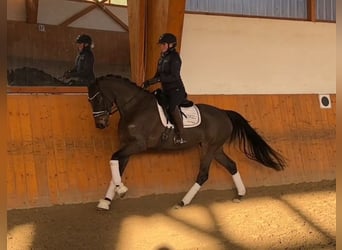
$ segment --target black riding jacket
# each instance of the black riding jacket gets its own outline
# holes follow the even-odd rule
[[[157,71],[154,77],[154,79],[159,79],[162,85],[163,91],[168,92],[177,89],[184,90],[184,85],[180,75],[181,66],[182,62],[180,57],[178,53],[175,49],[173,49],[163,53],[162,53],[160,57],[158,62]]]
[[[70,77],[75,77],[79,78],[80,82],[85,83],[91,83],[95,81],[95,76],[93,68],[94,64],[94,56],[90,48],[89,47],[85,47],[79,54],[76,58],[75,65],[70,71]]]

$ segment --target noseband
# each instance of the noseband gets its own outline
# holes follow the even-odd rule
[[[108,116],[113,114],[119,110],[117,108],[113,108],[114,104],[109,112],[109,110],[93,111],[93,117],[95,118],[103,115],[107,115]],[[101,94],[100,91],[96,92],[92,97],[88,97],[88,101],[90,102],[94,100],[97,96]],[[102,95],[104,98],[106,97]],[[105,104],[104,106],[106,106]]]

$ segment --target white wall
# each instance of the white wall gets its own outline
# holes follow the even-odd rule
[[[235,17],[186,14],[184,20],[181,55],[183,61],[182,76],[189,94],[274,94],[325,93],[336,93],[336,23],[317,23],[311,22]]]

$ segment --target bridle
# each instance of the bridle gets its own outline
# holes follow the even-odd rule
[[[93,116],[94,118],[99,117],[104,115],[108,116],[113,114],[117,112],[118,110],[118,108],[113,106],[112,104],[110,112],[109,110],[93,111]],[[101,94],[100,91],[97,91],[92,97],[88,97],[88,101],[90,102],[94,100],[97,96]],[[106,98],[106,96],[102,95],[103,98]],[[105,107],[106,109],[106,105],[104,105]],[[110,104],[110,101],[109,102]]]
[[[115,105],[113,105],[112,104],[110,112],[109,110],[93,111],[93,116],[94,118],[99,117],[103,115],[107,115],[108,116],[113,114],[119,111],[118,107]],[[88,97],[88,101],[90,101],[90,102],[96,98],[97,96],[102,94],[102,97],[107,99],[109,103],[113,102],[109,100],[109,98],[104,95],[99,91],[97,91],[92,97]],[[136,92],[138,93],[134,95],[127,101],[121,106],[124,108],[126,106],[138,96],[140,92]],[[106,106],[105,104],[104,106]]]

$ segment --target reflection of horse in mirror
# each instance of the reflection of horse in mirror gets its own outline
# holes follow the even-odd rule
[[[65,86],[64,82],[59,79],[56,78],[40,69],[28,67],[24,67],[20,68],[16,68],[15,70],[8,70],[7,72],[7,76],[8,84],[14,86]]]
[[[74,77],[67,79],[63,77],[59,77],[57,78],[46,72],[42,70],[36,68],[28,67],[24,67],[20,68],[16,68],[15,70],[8,70],[7,75],[8,85],[15,86],[86,86],[86,83],[82,82],[76,77]]]
[[[162,125],[154,94],[142,89],[127,79],[115,76],[100,77],[95,84],[89,86],[88,91],[89,100],[91,104],[96,127],[103,129],[109,125],[109,118],[114,106],[120,113],[118,129],[121,146],[119,150],[113,153],[110,163],[112,178],[105,199],[101,199],[98,205],[99,209],[108,210],[111,202],[116,194],[123,196],[128,189],[120,180],[131,155],[140,153],[149,150],[179,150],[199,145],[201,146],[202,156],[200,161],[199,172],[195,183],[190,189],[179,204],[181,206],[188,205],[200,188],[207,180],[210,165],[213,159],[220,163],[232,176],[233,181],[237,189],[236,201],[240,200],[245,194],[246,190],[236,166],[235,162],[226,155],[223,150],[223,144],[238,141],[240,150],[249,158],[275,170],[284,170],[285,162],[282,156],[268,145],[266,141],[258,134],[240,114],[234,111],[224,110],[205,104],[197,104],[201,117],[201,123],[195,127],[184,129],[184,137],[187,142],[181,145],[175,145],[173,141],[174,131]]]

